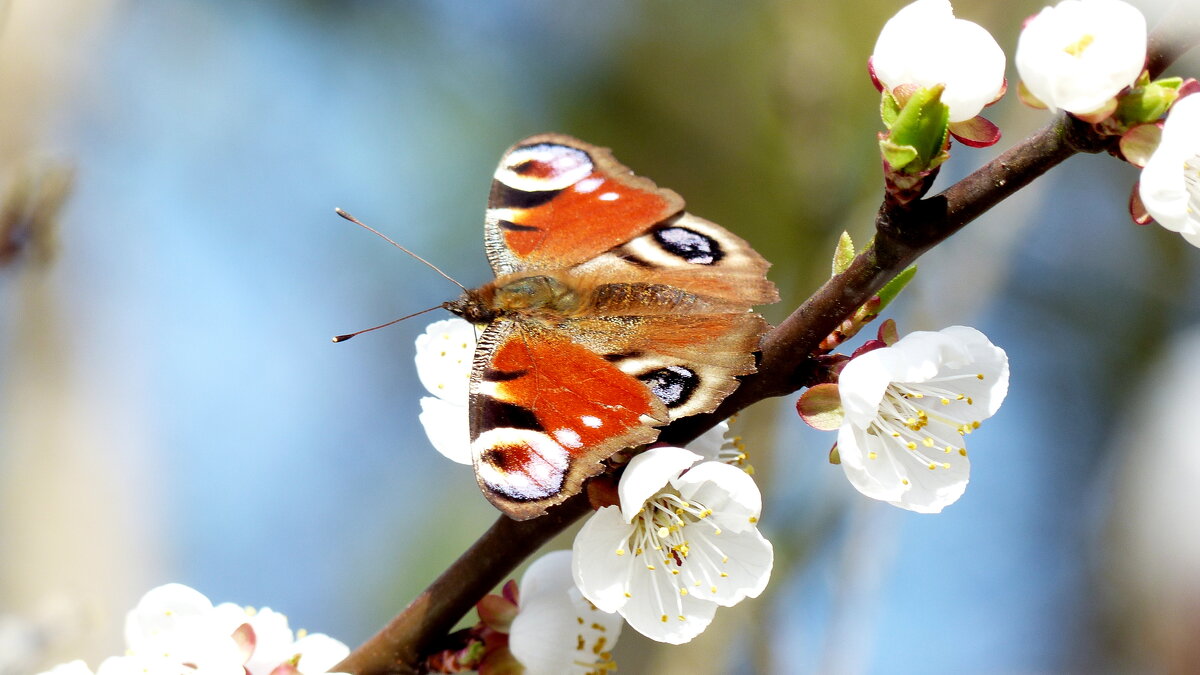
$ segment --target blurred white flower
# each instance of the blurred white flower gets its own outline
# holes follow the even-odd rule
[[[41,674],[43,675],[93,675],[91,670],[83,660],[76,660],[70,662],[58,665]]]
[[[476,342],[476,327],[464,320],[456,317],[431,323],[424,333],[417,338],[415,360],[419,379],[432,396],[422,398],[419,418],[432,444],[441,454],[458,463],[469,464],[473,462],[469,434],[469,384]]]
[[[1015,59],[1022,82],[1029,93],[1051,109],[1061,109],[1080,115],[1104,109],[1122,89],[1133,84],[1145,65],[1147,39],[1145,18],[1138,9],[1120,0],[1064,0],[1054,7],[1047,7],[1028,21],[1020,34]]]
[[[603,611],[619,612],[635,630],[655,640],[675,644],[689,641],[708,627],[718,606],[732,606],[747,597],[756,597],[767,585],[773,562],[773,547],[756,529],[762,498],[752,478],[743,470],[722,462],[702,461],[700,455],[676,447],[655,447],[631,459],[618,485],[620,506],[607,506],[594,513],[577,535],[573,549],[573,571],[576,584],[585,597]]]
[[[293,673],[323,674],[350,653],[345,645],[324,635],[308,635],[297,641],[288,626],[286,617],[269,609],[253,612],[231,604],[214,607],[204,595],[182,584],[169,584],[150,590],[128,614],[125,623],[126,654],[108,658],[97,668],[96,675],[179,675],[184,672],[199,675],[269,675],[282,667]],[[56,667],[42,675],[91,675],[83,661],[73,661]]]
[[[509,649],[528,675],[586,675],[616,669],[610,654],[620,635],[623,620],[616,614],[601,611],[583,597],[572,578],[571,551],[561,550],[546,554],[531,564],[523,576],[519,588],[519,608],[509,630]]]
[[[870,351],[851,360],[839,375],[838,388],[845,416],[837,438],[840,462],[850,482],[863,494],[915,512],[935,513],[957,500],[967,487],[970,465],[962,438],[997,411],[1007,392],[1009,376],[1007,356],[981,333],[970,327],[954,326],[935,332],[913,332],[891,346]]]
[[[1149,214],[1166,229],[1181,233],[1188,242],[1195,246],[1200,246],[1200,95],[1191,95],[1177,100],[1170,110],[1162,131],[1160,143],[1142,170],[1139,186],[1141,200]]]
[[[950,0],[918,0],[902,9],[886,23],[879,36],[870,61],[874,77],[890,92],[903,85],[914,85],[927,89],[941,83],[946,86],[940,100],[949,107],[950,122],[962,122],[976,117],[984,107],[997,99],[1004,91],[1005,55],[993,37],[977,23],[955,18]]]
[[[117,658],[151,657],[156,661],[178,664],[189,663],[199,669],[217,672],[237,672],[245,661],[245,654],[232,637],[233,629],[222,630],[214,612],[214,607],[206,596],[185,585],[172,583],[151,589],[127,615],[124,629],[127,651],[126,656]]]

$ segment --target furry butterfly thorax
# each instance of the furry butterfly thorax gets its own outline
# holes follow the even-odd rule
[[[750,306],[778,301],[776,287],[764,277],[769,263],[740,238],[719,226],[685,212],[683,198],[618,164],[609,151],[564,135],[544,133],[519,142],[506,152],[495,172],[485,220],[485,250],[497,279],[442,306],[482,328],[475,354],[470,383],[470,439],[477,480],[486,498],[509,516],[523,521],[579,492],[585,480],[603,471],[603,462],[615,452],[655,441],[661,427],[680,417],[711,411],[738,386],[737,377],[755,372],[754,354],[768,325]]]

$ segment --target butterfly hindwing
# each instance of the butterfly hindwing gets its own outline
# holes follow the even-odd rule
[[[575,267],[573,272],[582,278],[594,274],[601,278],[631,280],[642,278],[651,279],[656,283],[684,289],[694,294],[729,302],[727,311],[776,302],[779,298],[774,285],[764,277],[770,264],[750,247],[748,243],[717,225],[684,211],[651,227],[643,234]]]

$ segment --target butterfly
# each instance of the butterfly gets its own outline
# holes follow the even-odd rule
[[[769,263],[744,241],[718,225],[685,212],[683,198],[620,165],[609,151],[560,134],[539,134],[508,148],[494,174],[484,225],[485,250],[496,279],[442,306],[474,324],[485,324],[474,355],[469,393],[471,447],[477,483],[489,501],[513,519],[527,521],[580,491],[585,480],[603,471],[603,462],[617,451],[655,441],[661,427],[680,417],[711,411],[740,384],[737,377],[755,372],[754,353],[769,325],[749,307],[779,300],[776,288],[765,276]]]

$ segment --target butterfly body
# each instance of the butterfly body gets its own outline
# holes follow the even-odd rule
[[[475,355],[470,388],[471,440],[477,479],[486,497],[509,516],[521,520],[534,517],[580,490],[584,480],[602,471],[602,461],[622,449],[654,441],[660,427],[679,417],[713,410],[738,384],[736,377],[754,372],[754,352],[767,325],[749,306],[778,300],[776,290],[764,277],[768,264],[743,241],[717,225],[683,212],[683,199],[618,165],[608,151],[562,135],[546,134],[525,139],[508,150],[496,171],[485,224],[485,247],[497,279],[444,305],[448,310],[484,327]]]

